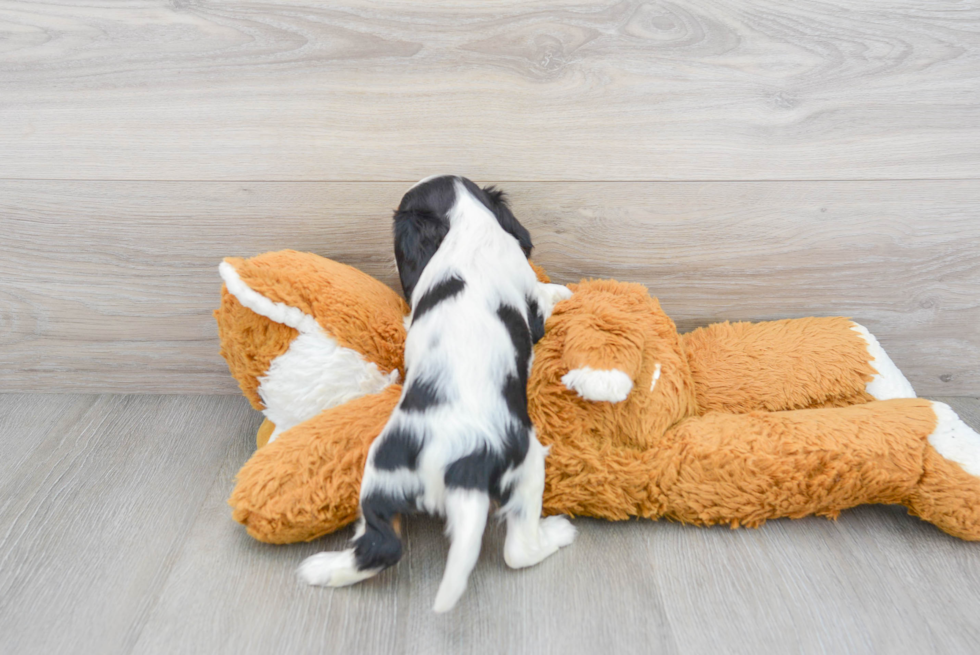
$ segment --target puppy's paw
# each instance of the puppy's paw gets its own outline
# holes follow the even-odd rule
[[[540,520],[536,532],[532,533],[525,532],[520,526],[515,529],[508,528],[508,533],[504,548],[504,559],[508,566],[517,569],[532,566],[537,564],[556,552],[561,548],[567,546],[573,542],[577,532],[565,516],[553,516]]]
[[[563,285],[548,283],[538,283],[536,293],[540,310],[544,319],[547,320],[551,315],[556,304],[571,297],[573,292],[567,287]]]
[[[574,541],[577,531],[568,519],[564,516],[552,516],[542,519],[540,529],[544,539],[548,544],[557,548],[561,548],[569,545]]]
[[[339,552],[324,552],[311,556],[304,560],[297,570],[297,574],[300,579],[311,585],[337,587],[350,585],[370,577],[376,574],[377,570],[359,571],[356,566],[353,548]]]
[[[564,285],[551,283],[539,283],[540,292],[551,300],[552,305],[556,304],[562,300],[570,299],[573,294],[571,289]]]

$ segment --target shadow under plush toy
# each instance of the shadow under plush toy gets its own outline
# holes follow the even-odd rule
[[[915,398],[912,388],[866,329],[844,318],[808,318],[759,323],[722,323],[681,335],[642,285],[595,279],[571,285],[572,297],[557,304],[538,345],[528,386],[529,411],[541,442],[552,449],[546,461],[545,514],[567,513],[616,520],[632,517],[665,518],[691,523],[757,527],[768,519],[814,515],[834,517],[842,510],[866,503],[904,504],[915,515],[962,539],[980,540],[980,437],[945,404]],[[221,307],[216,312],[223,355],[247,399],[267,416],[258,435],[259,449],[241,470],[230,499],[234,516],[255,539],[276,544],[309,540],[341,528],[357,519],[359,486],[368,449],[399,400],[406,303],[383,283],[349,266],[307,253],[280,251],[247,259],[229,258],[219,267],[224,283]]]

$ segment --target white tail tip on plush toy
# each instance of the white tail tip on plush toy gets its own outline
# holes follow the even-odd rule
[[[851,329],[858,333],[866,343],[871,365],[877,372],[866,387],[866,392],[878,400],[885,400],[916,397],[913,387],[887,354],[874,335],[869,332],[865,327],[853,321]]]

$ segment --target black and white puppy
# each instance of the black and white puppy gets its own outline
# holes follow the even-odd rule
[[[502,192],[455,175],[423,179],[406,193],[394,217],[395,254],[403,289],[412,309],[405,350],[406,379],[399,405],[369,451],[360,494],[361,517],[350,550],[317,554],[305,560],[298,572],[309,584],[343,586],[362,581],[397,563],[402,555],[399,515],[420,512],[445,516],[451,543],[446,568],[433,608],[439,613],[451,609],[461,596],[477,560],[491,502],[496,502],[508,525],[503,558],[513,568],[532,566],[573,541],[576,531],[564,516],[541,519],[545,450],[538,441],[527,411],[527,380],[533,356],[532,344],[543,335],[544,323],[555,302],[571,294],[565,286],[540,284],[527,260],[532,247],[530,235],[509,210]]]

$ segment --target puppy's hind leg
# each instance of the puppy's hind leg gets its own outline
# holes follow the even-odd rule
[[[542,497],[544,486],[544,459],[547,452],[532,431],[526,457],[520,469],[509,500],[502,509],[507,519],[507,533],[504,549],[504,560],[511,568],[521,568],[535,565],[554,553],[560,548],[571,544],[577,532],[567,518],[559,515],[541,519]]]
[[[361,518],[350,549],[338,552],[325,552],[314,555],[304,560],[297,572],[300,577],[312,585],[337,587],[351,585],[371,577],[398,562],[402,555],[402,545],[398,529],[399,513],[407,509],[405,501],[391,498],[380,492],[371,492],[361,500]]]

